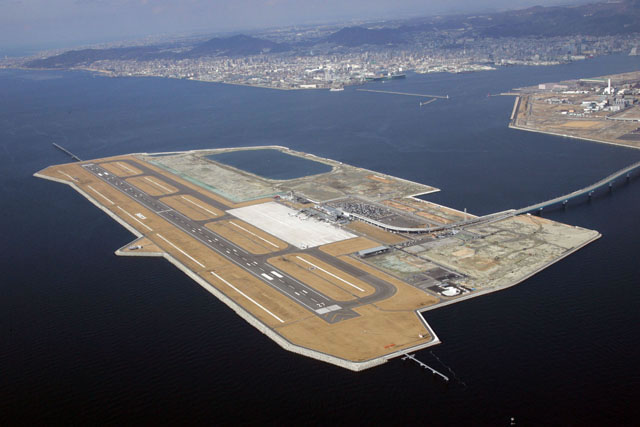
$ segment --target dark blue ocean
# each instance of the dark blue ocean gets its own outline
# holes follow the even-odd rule
[[[555,220],[601,231],[603,238],[516,287],[430,312],[425,317],[444,343],[417,353],[419,359],[457,379],[445,387],[411,363],[398,360],[358,374],[284,351],[173,266],[161,259],[133,259],[114,256],[114,250],[130,241],[134,236],[67,186],[31,177],[34,172],[52,164],[70,161],[50,144],[55,141],[85,159],[126,153],[276,144],[438,187],[442,190],[428,199],[477,214],[520,207],[572,191],[640,159],[640,150],[636,150],[507,129],[514,98],[486,96],[523,85],[638,70],[640,57],[615,56],[551,67],[514,67],[469,74],[408,75],[406,80],[369,84],[367,88],[450,95],[420,109],[417,98],[355,91],[282,91],[154,78],[107,78],[80,72],[0,71],[0,425],[69,424],[335,424],[508,425],[510,416],[520,425],[630,425],[638,423],[640,390],[640,177],[594,200],[544,214]]]

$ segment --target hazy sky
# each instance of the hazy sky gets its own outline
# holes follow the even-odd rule
[[[485,10],[513,9],[535,5],[573,4],[576,0],[309,0],[66,0],[0,0],[0,47],[35,45],[49,46],[126,39],[149,34],[195,32],[220,32],[296,24],[339,21],[353,19],[370,19],[403,17]]]

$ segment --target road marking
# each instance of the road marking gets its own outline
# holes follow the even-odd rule
[[[261,276],[262,276],[268,280],[271,281],[274,279],[272,277],[265,273],[262,273]]]
[[[204,207],[197,203],[196,203],[189,199],[184,196],[182,196],[180,197],[188,202],[193,204],[198,207],[215,216],[219,216],[216,213]]]
[[[173,247],[179,251],[197,264],[204,268],[205,266],[194,258],[181,249],[171,242],[161,235],[159,234],[156,235],[168,243]]]
[[[56,171],[63,175],[64,175],[72,180],[77,182],[77,179],[74,178],[66,173],[61,171],[62,170],[58,170]]]
[[[315,310],[318,314],[325,314],[334,311],[340,310],[341,308],[341,306],[337,305],[330,305],[332,306],[322,308]]]
[[[119,206],[117,206],[118,208],[134,220],[146,228],[150,231],[153,231],[150,227],[143,223],[141,221],[121,207]]]
[[[343,279],[328,271],[327,271],[320,267],[315,265],[312,263],[304,259],[299,256],[296,256],[296,258],[312,266],[337,279],[362,292],[366,291],[357,286]]]
[[[115,163],[121,167],[121,168],[125,169],[131,173],[137,174],[136,173],[136,172],[128,167],[124,164],[125,163],[120,162]]]
[[[103,198],[109,202],[109,203],[114,204],[115,204],[114,202],[105,196],[97,190],[95,189],[90,185],[88,185],[89,190],[90,189]]]
[[[211,272],[211,274],[224,283],[230,287],[250,301],[257,306],[266,312],[279,321],[279,322],[284,323],[284,321],[276,315],[257,302],[224,279],[214,272]]]
[[[258,235],[237,224],[232,221],[229,221],[229,223],[237,227],[254,236],[277,248],[279,248],[279,246],[273,243],[266,239],[265,239]]]
[[[163,185],[155,181],[148,177],[144,177],[145,179],[146,180],[159,187],[163,189],[169,193],[174,192]]]

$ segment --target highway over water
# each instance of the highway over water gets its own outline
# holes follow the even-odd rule
[[[611,187],[616,179],[624,176],[628,178],[634,172],[640,168],[640,162],[637,162],[616,172],[591,185],[580,189],[568,194],[561,196],[539,203],[515,210],[513,214],[516,215],[534,211],[539,211],[546,207],[559,203],[565,204],[570,200],[585,195],[591,196],[595,190],[604,187]]]

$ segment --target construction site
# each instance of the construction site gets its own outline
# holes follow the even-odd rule
[[[439,189],[278,146],[267,146],[164,153],[140,153],[50,166],[34,175],[69,185],[134,234],[136,238],[116,251],[117,256],[163,256],[244,319],[287,350],[356,371],[379,365],[391,359],[441,342],[421,313],[446,305],[513,286],[600,237],[598,232],[512,211],[479,217],[418,198]]]

